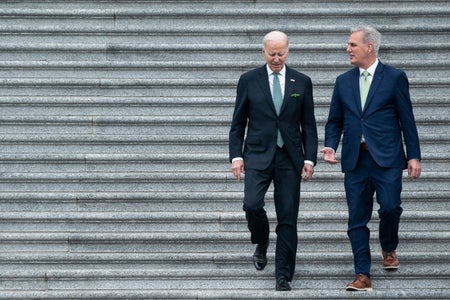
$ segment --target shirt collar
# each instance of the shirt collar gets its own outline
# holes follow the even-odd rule
[[[377,58],[376,60],[367,70],[371,76],[373,76],[377,67],[378,63],[379,63],[379,59]],[[359,68],[360,74],[361,77],[363,72],[364,71],[366,71],[362,68]]]
[[[286,76],[286,65],[284,65],[282,69],[279,73],[281,76],[286,77],[285,74]],[[273,74],[274,73],[266,63],[266,68],[269,76]]]

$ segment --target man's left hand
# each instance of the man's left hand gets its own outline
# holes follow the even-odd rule
[[[421,173],[421,164],[419,160],[417,159],[410,159],[408,162],[408,175],[410,179],[416,179],[420,177]]]
[[[302,170],[302,177],[304,181],[308,181],[312,178],[314,171],[314,167],[312,165],[305,163]]]

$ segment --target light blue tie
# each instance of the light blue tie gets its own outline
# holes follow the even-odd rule
[[[281,108],[283,100],[280,82],[277,73],[273,73],[273,100],[277,115],[279,115]],[[277,145],[281,148],[284,144],[280,131],[278,129],[277,140]]]
[[[370,80],[369,82],[368,77],[370,74],[369,72],[365,70],[362,74],[363,77],[361,83],[361,106],[363,111],[364,109],[364,108],[369,90],[370,86]]]

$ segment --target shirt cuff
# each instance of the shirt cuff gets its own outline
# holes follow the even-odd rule
[[[237,157],[232,159],[232,163],[236,161],[243,160],[243,158],[241,157]]]
[[[314,167],[314,163],[313,162],[309,160],[305,160],[304,163],[308,164]]]

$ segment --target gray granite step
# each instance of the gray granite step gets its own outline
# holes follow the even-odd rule
[[[355,299],[449,299],[450,200],[449,69],[450,47],[448,18],[450,7],[446,1],[296,1],[144,1],[15,0],[0,2],[0,29],[3,35],[0,50],[0,225],[0,299]],[[377,203],[370,223],[373,260],[373,293],[347,293],[343,288],[353,277],[352,257],[346,233],[347,210],[340,167],[324,164],[320,155],[313,182],[303,183],[298,226],[299,246],[297,270],[291,294],[274,292],[274,268],[275,222],[272,187],[267,194],[267,208],[272,228],[268,267],[262,272],[256,272],[251,263],[252,248],[242,209],[243,183],[232,178],[228,158],[228,128],[233,109],[237,79],[242,72],[263,64],[260,52],[262,35],[273,29],[285,30],[291,38],[289,65],[311,76],[313,81],[320,145],[335,77],[351,67],[345,49],[350,27],[364,22],[373,24],[384,34],[380,53],[382,61],[405,70],[408,75],[423,153],[423,172],[421,180],[409,181],[405,172],[399,254],[402,268],[393,274],[382,271],[377,229]]]

